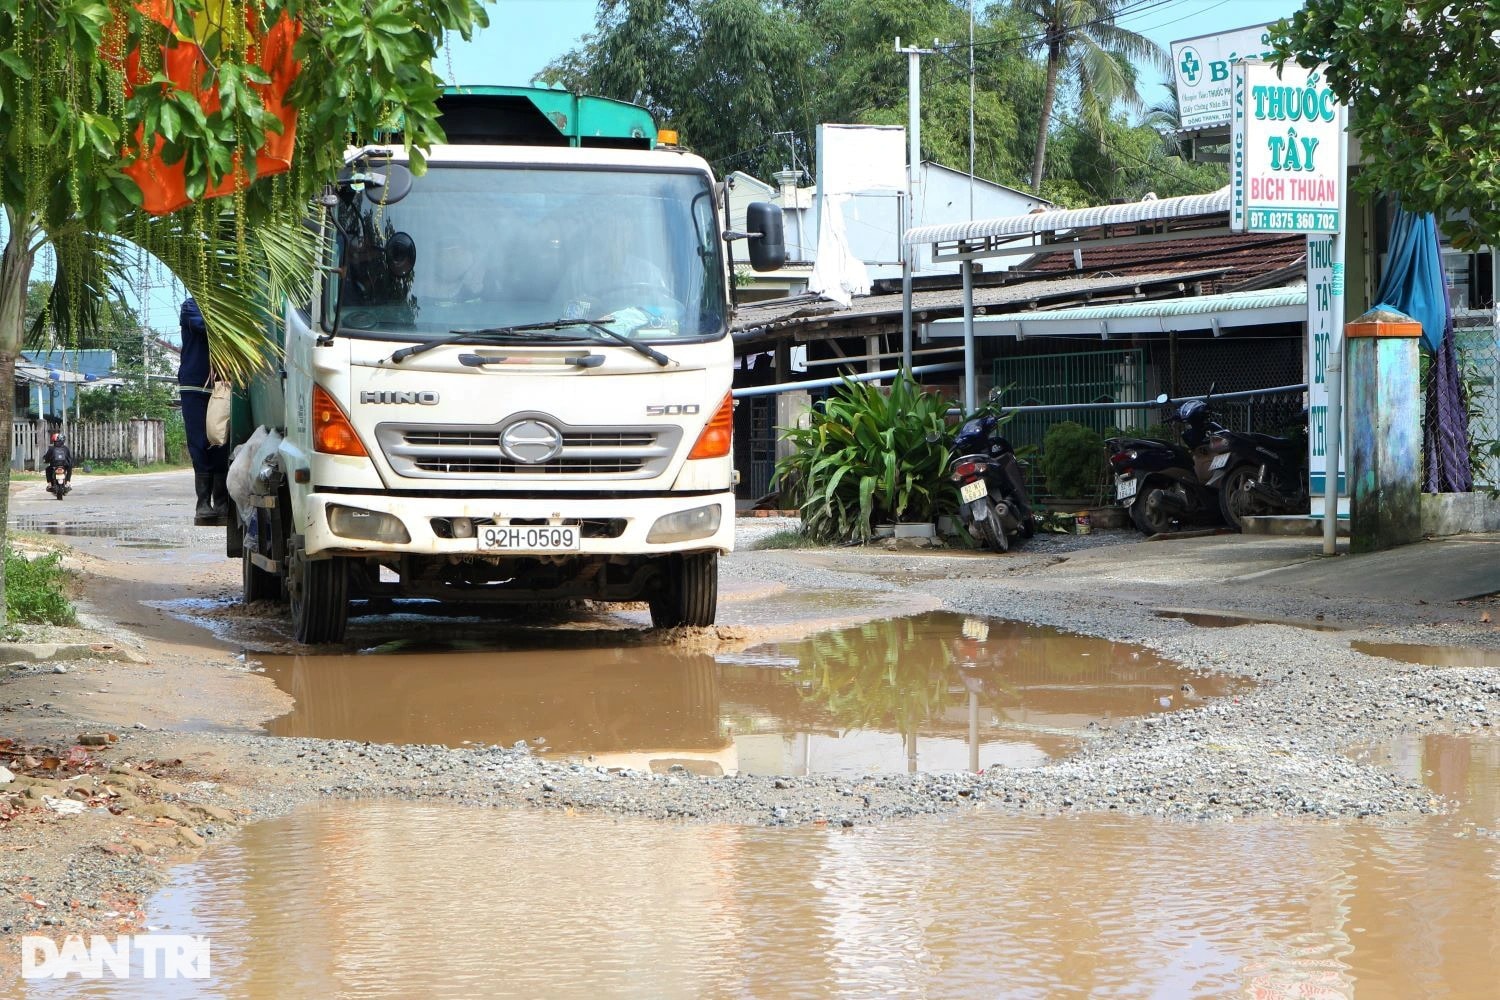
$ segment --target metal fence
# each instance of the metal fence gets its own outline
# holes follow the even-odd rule
[[[1140,408],[1018,414],[1004,427],[1011,444],[1029,453],[1027,486],[1032,497],[1044,503],[1056,499],[1040,471],[1046,431],[1063,420],[1079,422],[1105,437],[1126,433],[1171,439],[1172,429],[1163,425],[1165,413],[1153,401],[1160,392],[1174,398],[1249,391],[1304,382],[1303,344],[1300,335],[1232,338],[1188,337],[1158,338],[1128,350],[1102,351],[1077,348],[1066,353],[1047,353],[997,358],[993,365],[993,385],[1003,388],[1015,386],[1002,400],[1007,405],[1114,403],[1142,400]],[[1303,392],[1283,392],[1214,402],[1214,409],[1226,428],[1285,435],[1297,429],[1304,404]],[[1104,496],[1106,483],[1101,449],[1099,496]]]
[[[163,462],[167,459],[165,421],[158,419],[136,419],[117,423],[96,422],[73,423],[66,426],[66,436],[76,464],[117,461],[140,465]],[[47,448],[52,434],[64,429],[59,425],[44,421],[15,421],[12,426],[11,468],[17,470],[36,470],[40,456]]]
[[[1469,396],[1470,423],[1469,435],[1479,454],[1479,459],[1475,464],[1474,488],[1500,489],[1500,455],[1492,454],[1492,449],[1500,443],[1500,345],[1493,325],[1455,327],[1455,343]]]

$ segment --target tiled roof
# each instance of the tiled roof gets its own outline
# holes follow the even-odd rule
[[[1210,292],[1232,291],[1247,283],[1253,286],[1274,273],[1300,263],[1305,256],[1305,237],[1298,235],[1269,234],[1186,237],[1152,243],[1092,247],[1085,243],[1081,246],[1082,268],[1076,268],[1073,248],[1032,256],[1015,269],[1043,275],[1108,275],[1125,276],[1182,269],[1227,268],[1223,275],[1211,282]],[[1295,276],[1288,274],[1284,280],[1266,283],[1278,285],[1295,283]]]

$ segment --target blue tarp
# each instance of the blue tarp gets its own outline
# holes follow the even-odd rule
[[[1463,380],[1452,331],[1452,318],[1441,262],[1441,246],[1438,240],[1435,217],[1431,214],[1411,215],[1398,207],[1393,222],[1389,252],[1376,297],[1378,307],[1394,308],[1418,321],[1422,327],[1422,339],[1433,355],[1426,387],[1423,454],[1423,490],[1428,493],[1467,492],[1474,488],[1468,450],[1468,415]]]
[[[1448,300],[1442,269],[1435,217],[1431,214],[1412,214],[1398,208],[1393,222],[1386,264],[1376,295],[1376,308],[1392,308],[1418,321],[1422,326],[1424,342],[1430,350],[1437,351],[1441,344],[1448,317]]]

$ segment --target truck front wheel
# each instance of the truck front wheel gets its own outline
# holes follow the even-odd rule
[[[682,626],[708,627],[715,623],[717,598],[718,557],[715,552],[666,557],[664,584],[649,601],[652,623],[655,628],[668,628]]]
[[[341,642],[346,630],[349,604],[348,595],[348,572],[345,560],[337,557],[318,560],[307,559],[298,545],[289,546],[286,583],[295,638],[299,643],[312,644]]]

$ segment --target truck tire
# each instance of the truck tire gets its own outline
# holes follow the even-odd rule
[[[669,628],[681,626],[705,627],[713,625],[716,617],[718,564],[717,553],[701,553],[681,556],[671,556],[666,559],[667,578],[664,588],[649,600],[652,623],[655,628]]]
[[[282,593],[281,578],[277,575],[266,571],[255,565],[251,558],[252,549],[250,545],[243,543],[239,546],[242,565],[242,586],[244,603],[248,604],[261,600],[280,600]]]
[[[295,640],[310,645],[341,642],[346,630],[349,606],[347,564],[339,557],[311,561],[304,557],[299,546],[289,546],[286,582]]]

